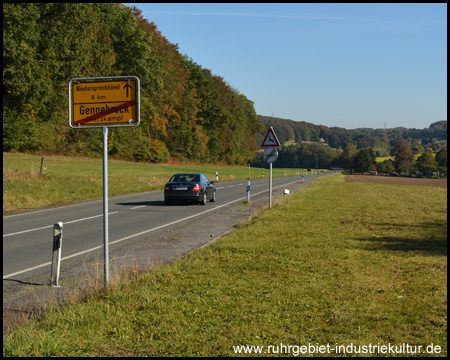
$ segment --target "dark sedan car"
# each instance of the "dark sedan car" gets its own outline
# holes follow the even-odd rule
[[[173,175],[169,181],[165,186],[164,191],[164,196],[165,204],[169,204],[173,201],[193,201],[205,205],[208,200],[214,203],[216,195],[216,189],[213,182],[208,180],[208,179],[204,174],[198,173],[182,173]]]

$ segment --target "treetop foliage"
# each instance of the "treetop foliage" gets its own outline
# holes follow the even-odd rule
[[[3,151],[42,151],[65,154],[101,155],[102,146],[100,129],[71,129],[68,125],[68,82],[73,78],[135,75],[141,80],[141,124],[135,128],[110,128],[108,153],[124,159],[160,162],[172,157],[207,162],[227,162],[231,164],[244,164],[256,152],[256,133],[262,129],[251,101],[227,84],[222,77],[214,75],[178,51],[178,47],[167,40],[152,22],[146,20],[139,9],[111,3],[3,3]]]

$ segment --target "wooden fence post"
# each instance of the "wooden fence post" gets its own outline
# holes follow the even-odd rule
[[[40,170],[40,174],[39,174],[41,177],[42,173],[44,160],[44,157],[42,157],[41,162]]]

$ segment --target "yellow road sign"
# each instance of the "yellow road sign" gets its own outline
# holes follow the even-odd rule
[[[72,128],[110,127],[136,126],[140,123],[139,112],[139,101],[140,89],[139,78],[132,76],[126,77],[83,78],[72,79],[69,83],[69,124]]]

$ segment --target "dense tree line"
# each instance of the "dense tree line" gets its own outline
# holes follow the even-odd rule
[[[414,129],[395,129],[377,130],[365,129],[347,130],[339,128],[329,128],[308,123],[258,116],[266,128],[258,134],[258,142],[261,144],[269,128],[273,127],[279,141],[283,146],[288,141],[295,140],[294,144],[278,148],[279,158],[272,166],[280,168],[327,168],[340,167],[352,174],[376,171],[385,174],[397,173],[405,175],[432,176],[438,173],[442,176],[447,176],[447,157],[446,140],[442,146],[437,140],[437,136],[441,141],[446,139],[446,120],[431,124],[429,128],[420,132]],[[263,161],[263,152],[259,152],[251,163],[253,166],[269,168],[268,164]],[[392,156],[395,160],[376,161],[377,156],[385,155]],[[378,154],[381,142],[387,153]],[[409,137],[406,141],[400,134],[416,136],[416,138]],[[328,145],[325,139],[334,139]],[[429,139],[425,136],[434,136]],[[309,133],[310,137],[306,137]]]
[[[362,128],[350,130],[338,127],[330,127],[304,122],[258,115],[258,117],[264,125],[265,129],[258,134],[258,143],[261,144],[268,129],[272,126],[281,144],[284,144],[286,141],[293,140],[297,143],[308,141],[317,142],[321,139],[332,148],[343,150],[350,143],[354,144],[358,149],[367,148],[371,147],[376,156],[389,156],[399,137],[406,138],[414,153],[420,153],[429,146],[436,152],[440,149],[437,140],[447,140],[447,121],[439,121],[431,124],[429,128],[420,130],[400,127],[389,129],[376,129]]]
[[[277,162],[273,163],[273,167],[280,168],[312,168],[314,169],[319,168],[321,169],[335,167],[339,167],[339,156],[340,152],[337,150],[319,143],[307,143],[303,144],[299,144],[292,146],[281,147],[278,151],[278,157]],[[259,152],[251,163],[252,166],[268,168],[268,164],[263,161],[263,153]]]
[[[160,162],[172,157],[207,162],[223,161],[232,164],[243,164],[254,155],[257,148],[256,135],[263,127],[256,115],[253,103],[226,83],[222,77],[215,75],[178,51],[178,47],[167,40],[153,23],[144,19],[140,10],[110,3],[3,3],[3,150],[30,152],[41,151],[65,154],[98,154],[102,152],[101,129],[71,129],[68,124],[68,81],[73,78],[135,75],[141,80],[141,124],[135,128],[120,128],[110,129],[108,143],[109,154],[126,159]]]
[[[440,149],[434,156],[431,151],[425,151],[416,158],[413,153],[409,144],[405,139],[399,137],[392,152],[395,159],[377,162],[375,154],[371,148],[363,148],[358,151],[353,143],[349,143],[339,157],[339,163],[343,169],[351,174],[355,173],[365,173],[371,171],[377,171],[383,174],[397,174],[409,176],[420,176],[431,177],[438,174],[445,177],[447,176],[447,148]]]

